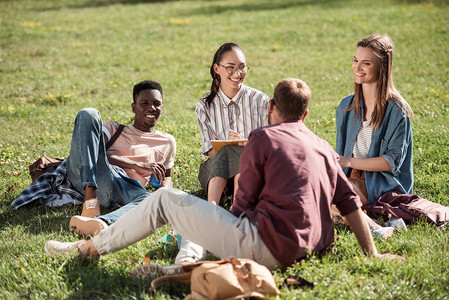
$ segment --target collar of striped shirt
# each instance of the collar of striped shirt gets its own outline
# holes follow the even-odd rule
[[[224,93],[221,88],[220,88],[218,92],[218,96],[225,106],[227,106],[233,101],[237,103],[239,102],[242,97],[241,97],[244,92],[244,91],[246,88],[246,86],[242,84],[241,88],[240,89],[236,95],[231,99],[227,96]]]

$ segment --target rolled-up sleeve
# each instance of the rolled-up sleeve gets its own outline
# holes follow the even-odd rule
[[[105,120],[102,125],[102,129],[103,133],[107,136],[108,140],[112,138],[111,137],[115,132],[119,126],[120,124],[117,122],[115,121]]]
[[[411,140],[410,135],[411,137],[410,127],[411,129],[410,119],[406,115],[402,115],[395,126],[390,127],[395,129],[391,133],[389,138],[382,140],[381,145],[381,151],[382,155],[387,162],[390,166],[391,172],[394,176],[399,176],[401,167],[407,155],[407,150],[409,147]]]

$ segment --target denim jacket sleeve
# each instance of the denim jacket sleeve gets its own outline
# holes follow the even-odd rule
[[[387,161],[390,166],[391,172],[394,176],[399,176],[403,164],[407,156],[407,152],[412,141],[411,125],[410,118],[404,113],[391,101],[388,106],[394,106],[387,111],[390,115],[386,115],[384,120],[388,121],[385,127],[385,133],[383,137],[379,137],[381,141],[379,153]]]
[[[409,116],[403,112],[398,101],[390,100],[388,104],[386,114],[380,127],[373,132],[371,145],[368,157],[376,157],[383,156],[390,166],[390,172],[365,172],[365,180],[367,188],[368,198],[368,202],[372,203],[383,194],[390,191],[394,191],[405,194],[411,194],[413,191],[413,166],[412,162],[413,150],[413,143],[411,123]]]

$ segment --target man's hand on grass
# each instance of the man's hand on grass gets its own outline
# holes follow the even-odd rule
[[[375,257],[382,260],[394,260],[405,261],[405,257],[402,256],[389,253],[385,253],[383,254],[377,254]]]

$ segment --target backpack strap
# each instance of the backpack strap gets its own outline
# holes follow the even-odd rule
[[[229,258],[217,261],[202,261],[194,263],[181,266],[183,274],[177,274],[167,275],[160,277],[154,279],[151,283],[150,291],[154,291],[160,286],[164,284],[173,283],[190,283],[192,272],[194,269],[206,263],[223,264],[229,262]]]
[[[290,275],[284,280],[284,284],[288,287],[299,287],[314,288],[315,284],[301,277],[294,275]]]
[[[106,151],[112,146],[119,136],[123,130],[125,126],[126,125],[120,124],[117,130],[108,142],[107,141],[106,147]]]
[[[168,275],[160,277],[157,278],[152,281],[151,280],[151,285],[149,289],[149,291],[156,291],[156,289],[160,286],[164,284],[173,283],[190,283],[191,273],[192,272],[188,272],[188,273],[172,275]]]

